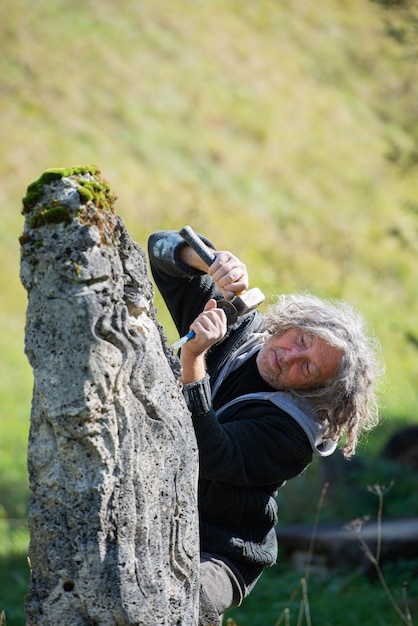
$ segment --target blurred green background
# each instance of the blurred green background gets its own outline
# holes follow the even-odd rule
[[[383,423],[360,449],[360,455],[375,456],[391,432],[404,424],[415,423],[418,400],[418,176],[417,1],[327,0],[122,0],[2,0],[0,7],[1,58],[0,73],[0,195],[2,222],[0,233],[1,342],[0,401],[0,609],[5,608],[9,626],[23,623],[22,598],[27,579],[27,501],[26,446],[30,413],[32,375],[24,354],[25,293],[19,279],[19,236],[22,231],[21,201],[27,186],[46,169],[95,163],[118,197],[117,209],[133,238],[144,248],[151,231],[189,224],[207,235],[220,248],[231,249],[248,264],[252,285],[261,287],[270,302],[277,293],[308,290],[320,295],[347,299],[364,313],[381,341],[388,373],[381,394]],[[157,295],[156,304],[170,342],[177,338]],[[301,515],[312,515],[305,507],[294,503]]]

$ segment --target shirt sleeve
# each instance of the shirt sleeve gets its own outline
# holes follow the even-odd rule
[[[187,333],[192,322],[202,311],[208,300],[212,298],[217,300],[221,299],[222,295],[210,276],[182,262],[179,256],[179,250],[186,243],[177,231],[159,231],[151,235],[148,242],[148,251],[151,271],[157,287],[163,298],[180,335]],[[203,236],[199,235],[206,245],[214,249],[213,244]]]

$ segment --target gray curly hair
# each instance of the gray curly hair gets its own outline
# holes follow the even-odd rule
[[[314,412],[325,423],[325,437],[338,442],[345,434],[345,440],[341,450],[346,458],[354,454],[360,432],[376,427],[379,420],[376,386],[377,381],[384,370],[379,343],[375,336],[367,330],[364,318],[355,308],[345,302],[334,300],[323,300],[310,294],[280,295],[276,304],[270,305],[265,316],[266,330],[270,335],[279,335],[291,328],[300,328],[320,337],[333,346],[340,348],[344,353],[335,376],[321,386],[306,390],[292,391],[293,395],[308,401]]]

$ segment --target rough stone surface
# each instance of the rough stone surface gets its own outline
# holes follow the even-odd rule
[[[25,352],[33,369],[34,385],[28,453],[28,463],[32,495],[29,510],[31,579],[26,602],[26,626],[145,625],[197,624],[199,546],[196,504],[197,450],[192,427],[174,372],[178,362],[166,345],[155,316],[152,286],[147,273],[145,254],[126,232],[123,222],[114,212],[112,194],[95,166],[63,171],[48,171],[29,187],[24,203],[25,226],[21,241],[21,280],[28,294]]]

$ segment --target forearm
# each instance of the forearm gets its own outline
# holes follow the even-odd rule
[[[194,332],[194,337],[182,347],[180,357],[182,368],[182,380],[184,384],[199,381],[206,375],[206,354],[210,347],[219,342],[225,335],[227,328],[226,317],[225,312],[221,309],[217,308],[216,300],[210,299],[206,304],[203,310],[190,326],[190,330]]]
[[[193,249],[187,244],[183,244],[178,250],[178,256],[181,261],[186,265],[191,268],[196,269],[206,274],[208,270],[208,266]]]
[[[207,273],[208,267],[196,253],[184,240],[177,231],[159,231],[150,235],[148,242],[148,251],[151,267],[157,269],[158,272],[167,276],[183,278],[193,276],[200,276]],[[215,251],[212,243],[207,239],[202,236],[200,236],[207,247]]]
[[[206,355],[202,354],[196,357],[185,354],[183,349],[183,354],[181,355],[181,359],[182,371],[181,380],[184,385],[199,381],[205,377],[206,373],[206,365],[205,356]]]
[[[180,251],[186,247],[184,241],[177,231],[161,231],[152,234],[149,239],[148,246],[150,266],[155,283],[167,306],[180,335],[186,334],[189,330],[191,323],[203,309],[209,298],[221,299],[222,295],[206,271],[195,268],[180,259]],[[213,247],[209,240],[204,240],[207,246]]]
[[[169,276],[187,275],[192,276],[198,275],[203,276],[207,273],[225,299],[231,299],[238,293],[247,289],[249,282],[246,266],[234,255],[228,251],[216,251],[214,247],[206,238],[199,236],[206,247],[213,252],[213,261],[208,265],[193,248],[184,241],[177,231],[161,231],[150,236],[149,243],[149,251],[151,263],[151,267]],[[211,296],[216,298],[215,293]]]

